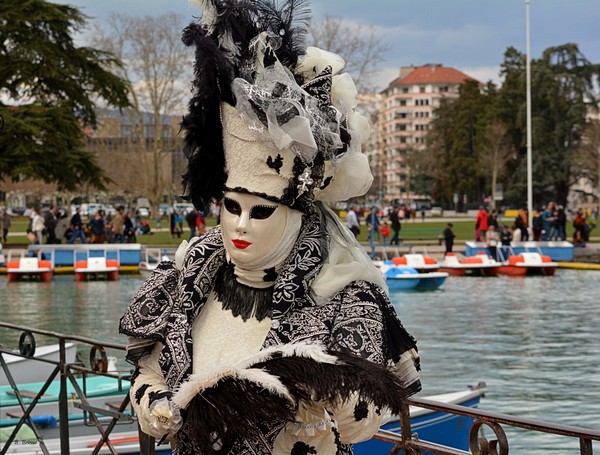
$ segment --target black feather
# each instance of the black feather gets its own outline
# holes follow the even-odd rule
[[[220,114],[220,103],[222,99],[231,100],[230,84],[233,79],[233,69],[230,63],[214,41],[205,35],[205,31],[199,24],[190,24],[184,31],[182,37],[184,44],[196,47],[193,85],[194,95],[188,104],[188,112],[183,118],[181,126],[185,133],[184,142],[184,153],[189,160],[187,170],[183,177],[184,197],[192,200],[197,209],[206,212],[210,207],[210,203],[221,198],[226,179],[225,162],[222,141]]]
[[[262,23],[262,28],[270,31],[281,39],[282,43],[275,53],[282,64],[286,67],[292,69],[296,67],[299,56],[305,53],[306,45],[305,40],[310,20],[310,11],[307,0],[288,0],[284,2],[274,1],[265,1],[257,2]]]
[[[289,390],[296,398],[306,400],[312,398],[316,400],[331,403],[337,403],[347,401],[354,393],[358,393],[360,399],[371,403],[380,408],[387,407],[394,413],[399,413],[402,401],[418,391],[418,388],[410,387],[402,383],[394,373],[384,366],[353,355],[340,352],[328,352],[339,359],[337,364],[322,363],[309,358],[295,356],[275,358],[253,366],[257,368],[262,368],[277,377]]]
[[[186,434],[207,454],[215,453],[213,446],[218,438],[220,444],[227,446],[236,438],[248,438],[261,433],[258,427],[261,423],[281,421],[294,421],[296,411],[295,406],[287,399],[279,395],[269,393],[259,384],[237,378],[229,377],[220,380],[216,386],[206,389],[191,400],[184,413],[184,429]]]

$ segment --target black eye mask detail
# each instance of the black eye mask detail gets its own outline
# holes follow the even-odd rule
[[[277,208],[277,206],[256,205],[251,208],[250,215],[250,219],[263,220],[269,218],[273,214]]]
[[[239,216],[241,215],[242,211],[241,207],[238,202],[232,199],[225,197],[224,200],[224,205],[226,210],[230,213],[234,215]]]

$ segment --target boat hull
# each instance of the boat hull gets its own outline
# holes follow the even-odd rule
[[[119,265],[117,260],[114,260],[102,258],[90,258],[87,260],[81,261],[77,261],[74,270],[76,282],[94,279],[105,279],[109,281],[116,281],[119,277]]]
[[[33,358],[26,358],[7,354],[3,354],[11,375],[17,384],[45,381],[50,375],[56,365],[36,360],[41,359],[55,362],[59,362],[59,345],[55,345],[41,346],[37,348]],[[74,343],[65,343],[66,363],[75,363],[77,347]],[[7,376],[0,366],[0,386],[5,386],[9,384]]]
[[[469,417],[428,410],[420,415],[413,415],[411,406],[411,432],[417,434],[419,439],[467,451],[469,446],[469,432],[474,419]],[[373,438],[367,441],[354,445],[354,455],[368,455],[392,453],[393,444],[385,442]],[[476,408],[480,401],[482,392],[473,394],[467,399],[456,404],[469,407]],[[381,429],[400,435],[401,433],[399,420],[394,420],[382,425]],[[423,452],[424,455],[430,452]]]
[[[39,260],[38,258],[26,257],[16,261],[9,261],[7,265],[7,278],[9,282],[12,282],[24,280],[38,280],[44,282],[48,282],[52,281],[53,275],[53,269],[51,261],[45,260]]]

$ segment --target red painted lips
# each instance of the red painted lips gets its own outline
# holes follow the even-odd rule
[[[236,239],[232,241],[232,242],[236,248],[241,249],[245,249],[253,243],[242,240]]]

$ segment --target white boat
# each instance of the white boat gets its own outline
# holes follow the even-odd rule
[[[9,454],[32,455],[41,455],[47,453],[50,455],[61,455],[61,444],[60,439],[55,439],[43,440],[48,452],[44,452],[31,434],[28,439],[18,445],[11,445],[7,453]],[[139,439],[139,435],[137,431],[129,431],[123,432],[119,431],[118,433],[112,432],[109,438],[117,454],[124,455],[138,455],[140,452]],[[100,435],[88,436],[77,436],[69,438],[69,453],[73,455],[90,455],[100,440]],[[170,444],[167,442],[163,445],[155,447],[155,454],[160,455],[172,454]],[[105,444],[97,453],[102,454],[108,454],[112,453]],[[2,447],[2,443],[0,443],[0,448]]]
[[[36,348],[33,358],[29,358],[3,353],[2,355],[12,376],[16,384],[45,381],[57,365],[38,360],[46,360],[55,362],[59,361],[59,344],[53,344],[51,345],[41,346]],[[75,343],[65,343],[66,363],[75,363],[77,347]],[[0,367],[0,386],[8,385],[8,379],[4,369]]]

